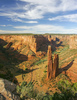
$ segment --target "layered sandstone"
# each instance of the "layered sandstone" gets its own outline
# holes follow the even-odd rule
[[[55,35],[57,36],[47,35],[32,35],[34,36],[30,35],[29,36],[25,35],[1,35],[0,38],[1,39],[7,42],[8,42],[8,46],[10,46],[9,42],[10,43],[11,43],[15,44],[11,46],[16,50],[20,49],[22,46],[23,45],[21,44],[28,45],[31,50],[35,53],[39,52],[37,51],[42,51],[46,50],[46,49],[48,45],[52,45],[53,48],[53,45],[57,46],[54,44],[55,42],[56,44],[57,39],[61,40],[60,41],[68,38],[61,36],[59,36]],[[54,43],[52,42],[53,39],[54,42]]]
[[[73,36],[70,36],[69,43],[70,50],[71,49],[77,49],[77,35]]]
[[[51,46],[48,46],[48,65],[47,69],[48,67],[47,72],[47,77],[48,79],[52,79],[53,75],[53,71],[52,67],[53,67],[52,54]]]
[[[24,60],[28,58],[31,59],[31,57],[32,56],[28,55],[27,51],[28,53],[28,49],[32,51],[33,51],[36,56],[40,57],[45,55],[47,51],[48,45],[51,45],[52,47],[52,51],[56,50],[57,48],[57,47],[61,46],[62,42],[62,41],[70,39],[69,38],[69,36],[66,36],[62,35],[64,36],[59,35],[61,36],[55,35],[28,35],[30,36],[24,35],[0,35],[0,41],[1,39],[0,43],[4,45],[3,46],[6,44],[7,44],[6,48],[8,53],[9,52],[12,56],[13,55],[13,51],[18,52],[15,56],[16,56],[16,58],[22,59],[23,57]],[[19,53],[22,55],[17,54]],[[27,45],[28,48],[26,48]],[[27,57],[25,57],[26,55]],[[39,52],[40,51],[42,52]]]
[[[52,53],[51,46],[48,46],[48,65],[47,69],[48,67],[47,72],[47,77],[48,79],[52,79],[55,78],[58,74],[58,67],[59,63],[58,65],[59,61],[58,54],[54,54],[54,58],[52,60]]]
[[[58,54],[54,54],[53,65],[53,78],[55,78],[58,74],[59,61]]]

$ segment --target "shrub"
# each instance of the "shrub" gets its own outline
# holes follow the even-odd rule
[[[25,98],[35,98],[35,100],[74,100],[77,89],[77,83],[72,83],[74,84],[71,83],[67,80],[62,80],[58,82],[58,88],[60,89],[61,93],[57,93],[56,91],[56,93],[52,95],[47,94],[43,95],[45,94],[42,92],[39,93],[36,89],[35,91],[33,87],[34,86],[32,82],[29,82],[27,85],[27,82],[24,82],[20,85],[22,86],[17,86],[17,93],[19,93],[21,98],[23,99],[23,98],[27,99]]]
[[[47,65],[44,67],[47,68]]]
[[[45,73],[48,71],[44,70],[44,74]]]
[[[77,83],[71,84],[73,83],[71,83],[67,80],[61,80],[60,82],[59,80],[58,87],[62,93],[62,95],[63,93],[65,98],[67,98],[63,100],[69,100],[71,98],[71,100],[72,100],[73,97],[74,99],[75,95],[75,94],[77,90]]]
[[[26,70],[28,70],[27,66],[25,69]]]
[[[37,94],[36,99],[37,100],[43,100],[43,92],[41,92]]]
[[[22,86],[17,86],[16,90],[17,88],[17,93],[19,93],[21,98],[25,98],[23,97],[28,98],[32,98],[36,97],[37,93],[37,91],[33,89],[33,83],[31,82],[30,81],[27,85],[27,82],[24,82],[20,85]]]

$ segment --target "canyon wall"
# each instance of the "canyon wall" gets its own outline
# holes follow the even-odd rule
[[[71,49],[77,49],[77,35],[73,36],[70,36],[69,43],[70,50]]]
[[[53,50],[55,50],[55,47],[59,46],[60,44],[61,46],[61,42],[65,40],[67,40],[68,42],[69,38],[69,34],[68,36],[66,35],[28,35],[30,36],[24,35],[0,35],[0,39],[1,39],[9,43],[9,42],[13,42],[12,43],[15,45],[12,47],[17,50],[17,49],[21,48],[22,43],[23,45],[27,45],[34,53],[37,53],[39,51],[45,51],[46,53],[48,45],[51,45]],[[59,45],[56,44],[57,41],[59,41]],[[14,43],[14,42],[16,43],[14,44]],[[18,42],[16,42],[15,41],[16,41]]]

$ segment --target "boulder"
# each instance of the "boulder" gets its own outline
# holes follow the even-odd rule
[[[13,83],[5,79],[0,78],[0,98],[5,98],[7,99],[2,99],[3,100],[13,100],[11,99],[16,100],[20,100],[19,96],[17,95],[15,91],[16,87],[17,86]],[[1,99],[0,99],[0,100],[1,100]]]

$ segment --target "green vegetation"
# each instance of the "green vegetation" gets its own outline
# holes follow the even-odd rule
[[[44,74],[45,73],[48,71],[44,70]]]
[[[27,66],[26,68],[25,66],[25,70],[28,70]]]
[[[39,65],[37,64],[44,63],[46,60],[47,62],[47,59],[43,59],[41,60],[37,61],[39,62],[34,63],[34,65]]]
[[[46,92],[46,94],[42,93],[44,92],[40,93],[32,87],[34,86],[32,82],[26,83],[28,82],[24,82],[20,85],[22,86],[17,86],[17,93],[19,93],[21,98],[24,100],[27,98],[35,98],[35,100],[74,100],[76,98],[77,88],[77,83],[72,83],[67,80],[63,80],[59,81],[57,85],[59,90],[61,91],[61,93],[57,93],[57,92],[52,95],[48,95]]]
[[[28,83],[24,81],[21,85],[22,86],[17,86],[17,93],[19,93],[21,98],[23,99],[26,98],[24,99],[31,98],[35,98],[37,94],[37,91],[33,89],[33,84],[34,83],[30,82],[27,84]]]

